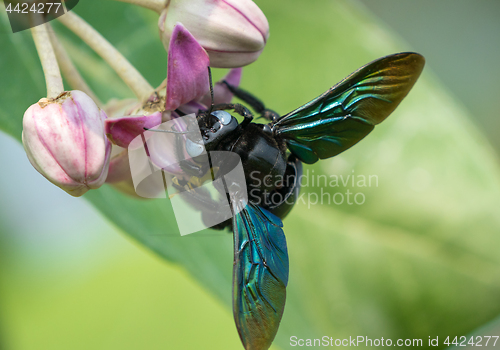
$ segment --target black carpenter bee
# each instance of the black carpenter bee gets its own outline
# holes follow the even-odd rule
[[[241,339],[246,349],[268,349],[275,337],[284,309],[289,268],[287,247],[281,221],[291,210],[299,194],[302,163],[312,164],[319,160],[335,156],[357,143],[393,112],[414,85],[423,70],[425,59],[417,53],[400,53],[378,59],[359,69],[315,99],[283,116],[269,109],[257,98],[242,89],[226,84],[232,93],[270,123],[266,124],[254,123],[252,114],[248,108],[240,104],[229,104],[213,105],[207,110],[200,110],[195,118],[202,137],[194,140],[189,136],[179,137],[177,150],[183,149],[191,158],[180,163],[184,171],[192,177],[201,178],[208,172],[213,172],[213,179],[224,178],[217,189],[230,203],[232,214],[228,220],[219,219],[221,203],[200,187],[189,185],[189,181],[179,179],[175,184],[180,189],[190,187],[189,203],[201,211],[208,226],[220,229],[230,226],[234,233],[233,305],[235,322]],[[230,180],[226,177],[239,161],[242,165],[245,177],[245,184]],[[217,160],[216,152],[230,152],[236,156]],[[233,110],[244,118],[241,123],[225,110]],[[212,156],[210,161],[202,161],[200,156],[204,151]],[[210,225],[211,220],[220,224]]]

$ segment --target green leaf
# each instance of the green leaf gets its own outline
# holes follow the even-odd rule
[[[426,346],[428,337],[466,334],[500,313],[500,254],[500,171],[492,150],[470,120],[472,116],[450,97],[431,74],[432,62],[428,62],[420,81],[394,114],[359,144],[335,158],[304,168],[310,183],[304,184],[303,197],[283,223],[289,247],[290,273],[287,304],[275,345],[291,349],[290,336],[300,339],[327,337],[342,339],[362,335],[371,338],[421,338]],[[269,107],[283,114],[312,99],[362,65],[380,56],[411,49],[396,39],[361,8],[346,1],[277,1],[257,2],[269,19],[272,34],[264,52],[257,62],[245,68],[242,85],[263,99]],[[184,237],[179,236],[169,200],[136,200],[105,186],[84,196],[111,221],[141,244],[165,259],[181,265],[230,308],[231,302],[232,237],[228,232],[206,231]],[[96,13],[94,4],[80,2],[76,10],[125,54],[154,85],[164,80],[166,55],[156,35],[156,18],[146,11],[132,12],[130,5],[107,2],[99,5],[101,10]],[[0,58],[0,128],[20,140],[22,114],[44,94],[43,77],[29,33],[9,34],[5,15],[1,13]],[[96,56],[55,23],[54,25],[71,44],[69,50],[91,85],[103,99],[129,96],[129,92]],[[107,85],[102,85],[103,72],[109,76]],[[312,204],[317,197],[324,204]]]

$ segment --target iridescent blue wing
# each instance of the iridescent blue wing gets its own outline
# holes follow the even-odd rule
[[[378,59],[361,68],[315,99],[282,117],[272,126],[276,136],[285,140],[290,151],[302,161],[311,164],[320,159],[328,158],[336,155],[351,147],[367,135],[375,126],[390,115],[408,93],[418,78],[423,68],[425,61],[423,57],[416,53],[400,53]]]
[[[281,220],[266,210],[251,204],[239,204],[245,208],[238,208],[239,212],[233,216],[234,243],[233,294],[233,309],[236,325],[243,344],[247,350],[260,350],[269,348],[277,332],[284,309],[289,268],[287,248]]]

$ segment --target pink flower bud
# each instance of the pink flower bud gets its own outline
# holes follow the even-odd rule
[[[42,99],[28,108],[24,115],[22,136],[24,148],[31,163],[41,174],[54,184],[74,196],[80,196],[90,189],[98,188],[103,184],[107,176],[111,149],[111,144],[105,136],[104,128],[105,112],[99,109],[92,99],[82,92],[76,90],[63,93],[54,99]]]
[[[257,5],[252,0],[171,0],[159,19],[159,25],[160,35],[166,49],[168,49],[174,26],[178,23],[182,23],[203,47],[207,52],[210,58],[210,67],[227,68],[240,67],[254,62],[263,50],[269,35],[269,27],[266,17]]]

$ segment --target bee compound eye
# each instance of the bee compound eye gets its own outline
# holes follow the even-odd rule
[[[196,157],[202,154],[203,153],[205,149],[204,145],[193,141],[189,139],[187,139],[186,142],[186,150],[189,156],[192,157]]]
[[[219,120],[219,122],[223,125],[227,125],[231,122],[232,118],[231,114],[225,111],[219,110],[221,111],[215,111],[210,114],[214,116]]]

